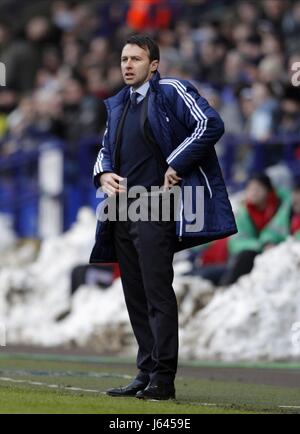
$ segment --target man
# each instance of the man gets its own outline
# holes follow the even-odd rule
[[[127,191],[122,184],[123,179],[127,178],[127,187],[142,186],[149,190],[154,186],[163,186],[166,193],[173,186],[192,187],[192,196],[188,198],[194,207],[199,203],[195,187],[201,187],[204,192],[204,225],[192,233],[189,226],[191,222],[185,212],[185,196],[181,195],[176,219],[173,213],[168,221],[130,221],[98,221],[96,242],[90,259],[90,263],[119,262],[125,299],[134,333],[138,343],[137,365],[139,372],[134,381],[127,386],[107,391],[110,396],[135,396],[141,399],[175,399],[174,381],[176,376],[178,355],[178,315],[176,298],[172,287],[173,277],[173,258],[174,252],[236,233],[236,226],[216,155],[214,145],[224,132],[224,126],[219,116],[199,94],[189,82],[172,79],[161,80],[158,72],[159,50],[155,42],[147,36],[137,35],[129,38],[122,51],[121,68],[126,87],[115,96],[106,101],[108,116],[107,128],[103,140],[103,145],[95,165],[94,174],[95,184],[111,197],[124,195]]]

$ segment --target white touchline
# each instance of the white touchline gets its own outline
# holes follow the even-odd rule
[[[106,392],[102,392],[98,390],[78,388],[74,387],[67,387],[59,385],[47,384],[48,383],[37,382],[26,380],[18,380],[10,378],[4,377],[0,377],[0,381],[22,384],[26,384],[45,387],[50,388],[54,388],[71,391],[74,391],[90,393],[96,393],[106,395]],[[207,406],[221,407],[225,407],[229,405],[227,404],[204,403],[198,402],[189,402],[190,405]],[[285,406],[282,405],[277,407],[279,408],[294,409],[300,409],[300,406]]]
[[[39,382],[32,381],[26,380],[18,380],[10,378],[2,377],[0,377],[0,381],[15,383],[20,384],[26,384],[30,385],[39,386],[50,388],[55,388],[64,390],[75,391],[90,393],[107,394],[104,392],[102,392],[98,390],[87,389],[71,387],[67,387],[60,385],[56,385]]]

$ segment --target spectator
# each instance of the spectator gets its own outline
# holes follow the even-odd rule
[[[265,230],[261,237],[261,240],[263,244],[265,249],[276,245],[280,243],[285,241],[289,236],[293,236],[296,240],[300,241],[300,182],[298,181],[294,186],[292,194],[291,200],[287,200],[272,220],[272,221]]]
[[[254,110],[250,118],[250,131],[249,131],[251,138],[256,140],[265,141],[269,139],[272,135],[274,130],[274,126],[275,116],[278,109],[278,103],[276,99],[270,86],[264,83],[260,82],[255,82],[252,87],[252,94],[253,98]]]
[[[254,112],[254,108],[253,91],[252,87],[246,86],[242,86],[237,92],[238,104],[240,111],[240,115],[242,119],[242,133],[247,136],[250,136],[250,121],[252,116]]]
[[[288,0],[263,0],[262,5],[264,14],[264,18],[270,27],[270,29],[274,31],[274,33],[278,34],[282,36],[283,32],[283,20],[287,12],[289,4]]]
[[[75,18],[72,10],[70,6],[64,1],[55,1],[53,2],[52,11],[52,19],[54,24],[63,31],[71,31],[74,29],[75,25]]]
[[[213,38],[202,42],[201,46],[200,55],[200,65],[199,78],[203,81],[209,83],[213,85],[224,85],[224,63],[226,56],[227,46],[226,39],[219,37],[213,37]]]
[[[253,267],[255,257],[265,249],[264,235],[279,213],[284,209],[289,198],[289,194],[283,190],[275,191],[272,185],[270,178],[264,174],[258,174],[252,176],[247,185],[245,204],[240,207],[237,217],[238,234],[229,239],[229,253],[231,257],[228,266],[228,268],[222,279],[222,284],[227,285],[234,283],[239,277],[250,272]]]
[[[8,85],[17,91],[22,93],[33,90],[35,84],[35,80],[38,69],[42,63],[42,57],[46,46],[51,43],[56,44],[57,40],[52,32],[50,23],[45,17],[34,17],[27,22],[25,26],[25,34],[23,38],[13,38],[13,34],[7,26],[5,29],[4,46],[2,50],[1,61],[5,63]]]
[[[282,56],[283,52],[282,40],[276,35],[274,33],[264,32],[262,36],[262,52],[264,56],[273,56],[271,55],[278,56]]]
[[[237,8],[238,22],[242,22],[251,25],[249,26],[254,26],[257,21],[258,21],[260,14],[259,8],[257,4],[256,4],[252,1],[246,1],[244,0],[237,5]]]
[[[236,50],[232,50],[228,52],[225,61],[224,70],[225,78],[225,82],[227,86],[234,86],[237,84],[246,82],[246,77],[244,61],[242,54]]]
[[[259,79],[263,82],[270,85],[273,91],[281,92],[281,86],[280,84],[283,80],[285,72],[284,62],[282,56],[278,55],[279,56],[273,55],[268,55],[260,62],[258,66],[259,74]]]
[[[139,0],[130,0],[130,6],[127,17],[127,23],[130,28],[136,31],[155,30],[161,29],[165,29],[169,28],[172,21],[173,12],[171,6],[171,2],[168,0],[145,0],[142,2]]]
[[[300,90],[292,86],[288,86],[285,91],[285,93],[280,105],[280,111],[277,132],[282,135],[291,135],[298,136],[300,133]]]
[[[65,137],[69,143],[76,143],[81,137],[86,136],[84,137],[92,136],[99,133],[101,126],[99,123],[99,102],[93,97],[85,93],[84,83],[78,78],[73,77],[66,80],[63,87],[63,119],[65,127]]]
[[[64,125],[62,119],[62,98],[60,93],[45,89],[46,90],[40,90],[35,92],[33,96],[34,118],[29,126],[30,131],[33,135],[46,136],[55,136],[60,138],[64,138],[65,133],[64,129]]]
[[[286,47],[290,53],[291,52],[299,48],[299,43],[300,21],[300,1],[298,0],[287,13],[283,22],[283,28],[285,36],[286,43]]]

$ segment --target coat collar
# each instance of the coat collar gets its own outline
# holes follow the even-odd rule
[[[104,101],[106,105],[109,109],[113,109],[120,105],[124,106],[129,97],[130,93],[131,86],[126,85],[120,92],[119,92],[115,95],[109,98]],[[159,85],[160,75],[158,71],[157,71],[149,81],[150,89],[154,92],[158,90]]]

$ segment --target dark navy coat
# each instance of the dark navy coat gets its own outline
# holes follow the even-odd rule
[[[237,232],[235,220],[215,150],[214,146],[224,133],[224,125],[219,115],[198,92],[192,84],[187,81],[170,78],[161,79],[158,71],[150,81],[148,104],[148,120],[154,137],[168,165],[177,171],[178,176],[182,177],[181,187],[190,186],[192,191],[190,198],[194,211],[199,196],[196,196],[196,186],[204,186],[204,226],[197,232],[191,232],[187,227],[193,223],[185,215],[184,208],[185,194],[182,198],[178,211],[179,219],[176,223],[177,251],[229,236]],[[105,101],[108,114],[107,128],[104,134],[102,145],[94,169],[94,180],[97,187],[100,173],[106,172],[115,172],[114,159],[118,126],[130,94],[130,87],[126,86],[116,95]],[[111,230],[111,223],[107,221],[97,221],[96,242],[90,258],[90,263],[117,262]],[[102,199],[108,196],[102,194]]]

